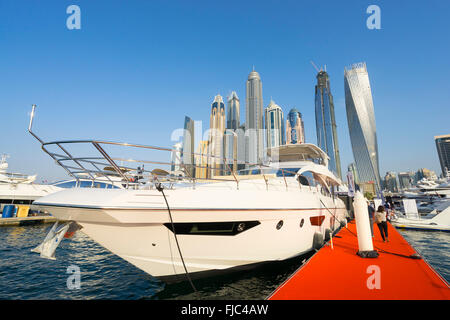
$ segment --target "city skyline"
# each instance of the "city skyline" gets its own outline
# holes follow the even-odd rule
[[[189,5],[181,2],[125,4],[115,1],[79,1],[82,17],[82,30],[68,30],[65,25],[65,3],[39,3],[2,2],[1,18],[4,68],[0,80],[3,91],[0,102],[5,121],[0,129],[1,136],[14,139],[0,139],[0,152],[10,154],[9,161],[11,171],[38,174],[38,181],[68,178],[65,172],[54,164],[26,131],[31,104],[39,105],[34,129],[46,140],[97,138],[154,145],[171,146],[179,140],[172,140],[172,130],[181,127],[186,114],[206,127],[209,122],[209,113],[204,111],[215,94],[235,91],[244,103],[245,81],[254,64],[264,81],[263,101],[269,101],[273,95],[281,107],[297,107],[304,117],[306,142],[315,143],[314,98],[315,72],[309,61],[327,65],[334,101],[341,159],[343,169],[353,160],[346,121],[342,76],[344,67],[356,61],[366,61],[370,68],[379,144],[380,172],[404,172],[426,167],[440,174],[440,165],[433,137],[448,134],[448,102],[450,97],[445,76],[450,70],[447,60],[449,43],[441,40],[450,3],[432,0],[428,5],[376,1],[382,12],[382,30],[369,30],[366,25],[368,4],[352,1],[341,3],[327,1],[320,5],[313,3],[286,3],[275,6],[269,2],[247,3],[235,2],[236,10],[229,12],[229,4],[210,3]],[[271,19],[275,14],[284,22],[270,27],[262,22]],[[227,22],[232,15],[234,23],[226,26],[216,23],[217,18]],[[104,14],[105,5],[109,8],[108,19]],[[227,39],[233,39],[233,46],[227,46]],[[212,54],[211,47],[221,48]]]

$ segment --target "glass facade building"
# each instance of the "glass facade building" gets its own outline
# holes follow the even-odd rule
[[[182,147],[182,143],[178,143],[174,144],[172,149],[171,166],[171,170],[174,175],[175,173],[176,172],[181,171],[181,161]]]
[[[379,164],[377,140],[374,109],[370,84],[367,69],[365,63],[358,63],[349,68],[345,68],[344,75],[345,101],[348,125],[352,149],[360,183],[373,183],[377,193],[381,191],[381,186],[379,170]]]
[[[266,136],[267,148],[271,148],[280,146],[285,144],[284,129],[284,119],[283,112],[280,106],[271,101],[265,110],[265,128]]]
[[[237,171],[237,153],[238,145],[237,141],[238,137],[237,133],[233,130],[226,128],[224,136],[224,157],[226,161],[224,164],[223,175],[231,175],[232,173]]]
[[[304,124],[301,113],[295,108],[292,108],[289,112],[287,117],[286,124],[286,144],[300,144],[305,142]]]
[[[400,172],[398,175],[399,185],[399,189],[404,190],[408,189],[412,187],[414,182],[414,173],[412,172]]]
[[[209,143],[210,161],[211,177],[215,175],[221,175],[222,173],[224,144],[225,120],[225,106],[221,95],[216,95],[213,102],[211,106],[210,125]]]
[[[264,157],[264,146],[263,123],[263,109],[262,86],[262,82],[259,73],[253,70],[249,75],[246,84],[246,120],[245,124],[246,138],[246,161],[252,164],[261,163]]]
[[[194,121],[189,117],[185,115],[184,130],[183,139],[182,162],[184,164],[186,171],[186,176],[194,177],[195,173],[194,158],[194,140],[195,136],[194,129]]]
[[[317,84],[315,87],[315,114],[316,124],[317,144],[329,157],[329,170],[335,173],[338,177],[342,179],[340,158],[337,135],[333,98],[330,89],[329,75],[324,71],[320,71],[317,75]]]
[[[227,124],[226,128],[229,129],[236,130],[239,128],[240,122],[240,101],[235,91],[232,91],[229,97],[228,96],[227,113]]]
[[[446,172],[450,172],[450,134],[446,135],[443,135],[434,137],[437,149],[439,159],[443,177],[444,175],[445,178],[448,173]]]

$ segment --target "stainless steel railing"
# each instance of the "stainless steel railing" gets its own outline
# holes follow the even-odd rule
[[[191,182],[194,189],[197,181],[230,181],[230,179],[216,176],[203,178],[191,175],[189,168],[212,170],[220,170],[229,174],[236,183],[236,186],[239,190],[239,181],[249,177],[239,175],[230,165],[236,159],[230,159],[209,155],[190,152],[189,155],[202,157],[215,158],[224,164],[219,168],[194,164],[184,164],[181,158],[183,153],[175,149],[153,146],[97,140],[72,140],[45,142],[34,133],[32,128],[36,105],[33,105],[28,129],[29,133],[41,143],[42,150],[46,153],[73,178],[79,183],[80,179],[84,179],[108,181],[112,184],[121,183],[124,188],[136,188],[145,182],[153,183],[166,181],[172,184],[177,181]],[[144,169],[145,164],[155,165],[172,166],[174,162],[135,159],[111,156],[105,148],[114,146],[136,148],[140,150],[165,151],[177,157],[177,165],[183,168],[184,177],[178,177],[166,171],[167,175],[162,176],[153,170]],[[93,156],[77,156],[69,149],[75,145],[92,145],[97,154]],[[269,187],[269,178],[263,171],[274,168],[263,164],[255,164],[244,162],[251,170],[258,170],[265,182],[267,190]],[[289,187],[285,176],[296,175],[296,171],[280,168],[286,188]],[[300,181],[298,186],[302,188]],[[138,164],[143,166],[134,167]],[[56,147],[56,151],[51,150]]]

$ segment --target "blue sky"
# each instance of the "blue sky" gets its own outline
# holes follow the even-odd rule
[[[450,70],[449,1],[434,0],[428,1],[203,1],[12,1],[0,0],[0,108],[1,112],[0,139],[0,153],[9,153],[10,170],[39,175],[50,180],[66,177],[26,131],[31,104],[38,104],[35,131],[45,140],[93,138],[171,147],[174,142],[170,138],[172,131],[183,126],[184,115],[203,122],[203,129],[208,129],[210,105],[216,93],[225,96],[235,89],[241,100],[241,123],[245,120],[245,81],[253,65],[262,77],[264,105],[268,104],[271,98],[287,112],[294,106],[303,114],[307,142],[316,143],[314,108],[315,71],[309,62],[327,66],[334,98],[342,167],[353,161],[345,111],[344,94],[344,67],[360,61],[366,61],[371,83],[375,110],[381,172],[415,170],[425,167],[441,173],[433,136],[450,133]],[[381,30],[370,30],[366,27],[367,7],[376,3],[381,9]],[[81,30],[69,30],[66,26],[67,6],[77,4],[81,10]]]

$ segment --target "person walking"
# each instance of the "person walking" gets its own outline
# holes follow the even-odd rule
[[[386,201],[386,203],[384,205],[386,213],[386,218],[388,222],[390,222],[391,210],[391,205],[390,203]]]
[[[388,229],[386,213],[384,206],[380,205],[377,210],[375,214],[375,221],[377,224],[381,234],[384,243],[385,241],[389,242],[388,235]]]
[[[374,219],[375,210],[373,206],[371,204],[369,200],[367,200],[368,210],[369,218],[370,222],[370,226],[372,237],[374,237],[373,229]]]

